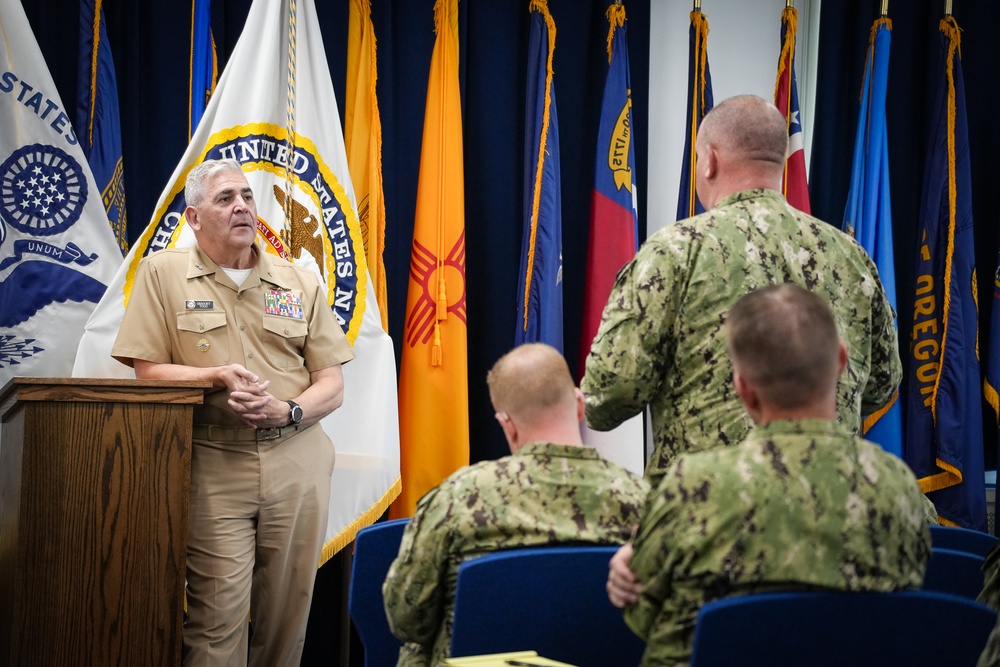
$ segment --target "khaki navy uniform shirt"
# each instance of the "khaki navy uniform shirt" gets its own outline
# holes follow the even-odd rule
[[[140,262],[127,309],[111,355],[130,366],[133,359],[198,367],[220,366],[238,363],[270,383],[268,391],[281,400],[294,399],[310,385],[310,372],[347,362],[355,356],[332,312],[314,273],[263,252],[254,244],[255,265],[241,286],[236,286],[226,273],[198,247],[165,249],[154,253]],[[207,393],[204,405],[196,406],[194,423],[227,426],[245,426],[228,405],[228,390]]]
[[[916,479],[904,462],[875,444],[853,436],[844,426],[831,420],[776,421],[753,429],[739,446],[679,456],[666,472],[659,487],[653,491],[636,536],[630,565],[644,589],[639,601],[626,609],[626,622],[648,644],[642,665],[684,665],[689,659],[697,613],[702,605],[714,599],[753,592],[806,589],[861,591],[891,591],[921,587],[931,546],[921,493]]]
[[[440,665],[449,655],[455,589],[459,564],[471,558],[510,548],[547,546],[565,543],[620,544],[629,538],[649,488],[642,478],[605,459],[589,447],[532,442],[510,456],[469,466],[456,472],[422,498],[403,535],[399,555],[392,564],[383,587],[387,618],[394,634],[405,642],[398,665]]]
[[[822,295],[830,304],[849,354],[848,366],[840,379],[838,395],[839,420],[857,433],[861,415],[876,411],[893,397],[902,375],[892,311],[872,261],[855,241],[832,226],[792,208],[777,191],[751,189],[728,197],[707,213],[671,224],[651,236],[617,277],[589,356],[581,386],[585,396],[587,422],[599,431],[613,428],[650,405],[655,450],[645,472],[654,485],[677,454],[739,443],[752,425],[734,392],[723,324],[730,306],[748,291],[771,284],[793,283]]]

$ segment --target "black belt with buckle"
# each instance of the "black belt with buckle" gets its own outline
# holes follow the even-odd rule
[[[228,427],[212,425],[194,425],[192,432],[193,439],[217,442],[261,442],[274,440],[297,432],[303,428],[298,425],[291,425],[283,427],[260,428],[240,427]]]

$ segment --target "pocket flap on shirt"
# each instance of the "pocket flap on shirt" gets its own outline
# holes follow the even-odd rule
[[[178,313],[177,318],[177,326],[179,330],[193,332],[197,333],[209,331],[226,325],[226,312],[205,312],[191,311]]]
[[[307,336],[308,331],[308,325],[305,320],[281,316],[264,314],[263,319],[263,328],[268,331],[284,338],[295,338]]]

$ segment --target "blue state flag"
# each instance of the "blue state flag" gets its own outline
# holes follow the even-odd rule
[[[991,316],[990,343],[989,347],[990,353],[983,388],[985,398],[993,410],[995,424],[1000,427],[1000,377],[1000,254],[998,254],[996,266],[993,276],[993,286],[991,304]]]
[[[937,81],[938,86],[921,205],[913,323],[910,348],[907,429],[904,458],[916,474],[925,493],[934,503],[943,523],[984,531],[987,527],[984,474],[980,366],[978,356],[978,319],[969,150],[963,77],[959,50],[960,32],[953,16],[941,20],[943,66]]]
[[[698,198],[696,192],[696,154],[695,150],[697,131],[703,118],[713,108],[713,99],[711,77],[707,54],[708,22],[707,17],[700,11],[693,11],[690,15],[691,23],[689,34],[689,70],[687,100],[687,116],[685,130],[684,158],[682,163],[676,220],[682,220],[705,211]]]
[[[97,186],[72,124],[72,111],[64,107],[19,0],[0,0],[0,151],[0,386],[15,375],[57,377],[71,375],[77,346],[87,320],[122,261],[122,254],[113,234]]]
[[[189,121],[189,139],[193,136],[216,85],[218,73],[215,46],[211,30],[211,0],[192,0],[192,22],[190,56]]]
[[[555,43],[555,25],[544,0],[533,0],[530,5],[530,23],[526,101],[524,191],[524,222],[515,332],[515,346],[527,342],[544,342],[563,352],[562,242],[561,205],[558,128],[552,62]]]
[[[81,0],[80,13],[79,57],[76,132],[96,182],[111,228],[123,255],[128,248],[126,207],[117,87],[114,63],[106,31],[103,11],[98,0]]]
[[[886,101],[891,34],[891,21],[879,18],[873,25],[866,63],[855,144],[850,188],[843,223],[843,230],[855,237],[875,263],[888,299],[894,310],[897,304],[893,248],[887,136]],[[902,457],[903,445],[901,408],[897,391],[890,404],[876,413],[864,416],[863,437],[879,444],[887,451]]]

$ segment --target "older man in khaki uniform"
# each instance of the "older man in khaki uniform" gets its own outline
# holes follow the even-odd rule
[[[327,521],[334,446],[317,422],[343,403],[342,365],[354,356],[314,274],[263,252],[255,242],[257,213],[252,191],[238,163],[224,160],[205,162],[191,170],[186,183],[186,218],[198,241],[194,247],[159,251],[141,262],[112,356],[134,367],[137,378],[211,381],[215,389],[195,411],[187,561],[188,618],[184,627],[184,665],[247,665],[248,645],[247,617],[254,619],[250,664],[266,666],[299,664],[316,571]]]

